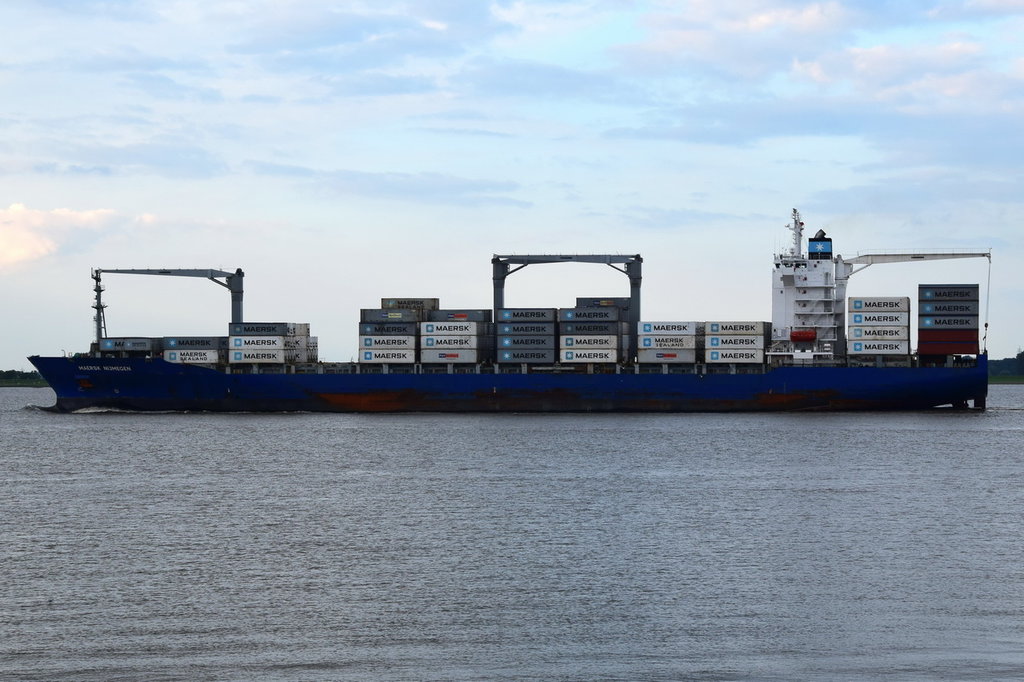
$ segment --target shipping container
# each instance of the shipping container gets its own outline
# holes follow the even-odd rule
[[[688,336],[677,336],[654,334],[642,334],[638,336],[638,349],[695,349],[697,345],[697,337],[692,335]]]
[[[745,364],[754,363],[764,363],[764,351],[760,349],[706,349],[704,357],[706,363],[712,364],[729,363],[741,363]]]
[[[280,348],[276,349],[254,349],[233,349],[228,352],[229,362],[233,364],[243,363],[244,364],[283,364],[285,361],[285,350]]]
[[[417,323],[413,322],[401,322],[397,323],[364,323],[359,325],[359,332],[361,336],[410,335],[415,335],[417,331]]]
[[[318,337],[312,336],[297,336],[295,337],[283,337],[284,348],[287,350],[300,350],[315,349],[318,345]]]
[[[909,328],[905,326],[899,327],[873,326],[855,326],[849,328],[848,335],[848,339],[883,340],[890,340],[905,341],[909,340]]]
[[[980,349],[978,341],[970,342],[940,342],[923,341],[918,343],[918,355],[975,355],[979,354]]]
[[[848,300],[848,312],[910,312],[910,297],[861,297],[857,298],[851,297]]]
[[[856,355],[908,355],[910,350],[909,341],[892,341],[870,340],[861,340],[848,343],[848,353]]]
[[[417,352],[413,350],[407,350],[361,349],[359,357],[359,363],[380,364],[415,364]]]
[[[229,345],[231,349],[254,350],[285,349],[284,336],[231,336],[229,339]]]
[[[159,346],[163,339],[156,338],[135,337],[111,337],[101,339],[99,345],[100,349],[104,351],[145,351],[160,350]]]
[[[625,333],[623,329],[623,324],[618,322],[560,322],[558,327],[560,335],[618,335]],[[626,328],[628,331],[628,324]]]
[[[224,349],[228,347],[228,337],[163,337],[162,344],[165,349],[198,350],[213,350]]]
[[[907,312],[857,312],[849,314],[849,324],[856,326],[909,326],[910,322],[910,314]]]
[[[689,336],[696,335],[704,331],[704,323],[692,321],[642,321],[638,323],[638,334],[656,334],[661,336],[670,335]]]
[[[502,309],[498,311],[497,317],[499,322],[552,322],[556,321],[557,315],[556,309],[543,309],[516,308],[512,309]]]
[[[919,318],[919,329],[979,329],[979,320],[978,316],[923,316]]]
[[[919,287],[919,298],[920,302],[929,301],[979,301],[979,284],[921,284]]]
[[[423,312],[419,310],[407,309],[360,309],[360,323],[376,323],[387,322],[391,323],[400,322],[420,322],[422,318]]]
[[[310,329],[309,323],[269,322],[242,322],[229,324],[229,336],[296,336],[309,335]]]
[[[497,333],[500,335],[533,335],[537,336],[542,335],[555,336],[556,324],[552,322],[528,323],[516,323],[501,323],[497,325]]]
[[[450,336],[429,336],[421,337],[421,349],[433,348],[452,349],[476,349],[490,346],[493,341],[493,337],[486,336],[452,335]]]
[[[556,353],[555,349],[539,350],[507,349],[498,349],[497,356],[498,362],[505,363],[553,363],[556,358]]]
[[[425,363],[477,363],[482,361],[482,352],[478,350],[454,350],[422,349],[420,352],[420,362]]]
[[[425,336],[428,335],[479,335],[485,332],[483,323],[467,321],[429,321],[420,323],[420,334]]]
[[[922,329],[918,331],[918,341],[947,342],[977,342],[979,338],[979,330],[938,329]]]
[[[705,323],[706,333],[709,335],[728,335],[732,336],[739,335],[765,335],[767,330],[771,328],[770,324],[762,321],[709,321]]]
[[[189,349],[181,349],[177,350],[165,350],[163,354],[163,359],[168,362],[172,363],[191,364],[215,364],[219,362],[221,358],[221,352],[215,349],[210,350],[204,349],[199,350]]]
[[[943,316],[952,315],[973,315],[977,316],[980,312],[979,307],[980,303],[976,301],[928,302],[923,301],[919,303],[919,315]]]
[[[560,358],[561,362],[572,363],[589,363],[618,362],[618,354],[617,350],[611,349],[563,349],[560,353]]]
[[[500,349],[555,349],[557,342],[556,337],[552,336],[499,336],[497,340],[497,347]]]
[[[696,362],[697,351],[693,349],[664,349],[642,348],[637,351],[637,359],[639,363],[657,363],[680,364],[680,363],[691,364]]]
[[[759,349],[764,349],[765,341],[764,337],[759,335],[741,335],[719,336],[706,336],[705,343],[705,348],[742,349],[748,350]]]
[[[381,298],[381,309],[407,309],[423,311],[431,311],[439,309],[439,299],[435,298]]]
[[[589,308],[614,307],[624,310],[630,309],[631,299],[627,297],[577,297],[575,307],[578,308]]]
[[[491,323],[493,319],[492,311],[489,309],[439,309],[437,310],[427,311],[427,320],[432,321],[467,321],[474,322]]]
[[[417,336],[359,336],[359,347],[363,349],[371,348],[376,349],[415,349]]]
[[[603,307],[599,308],[581,308],[559,309],[558,314],[559,321],[574,322],[617,322],[619,319],[619,309],[614,307]]]
[[[583,348],[616,349],[618,345],[619,336],[615,335],[589,335],[587,336],[560,336],[559,341],[560,347],[564,349],[569,348]]]

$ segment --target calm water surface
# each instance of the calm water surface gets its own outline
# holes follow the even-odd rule
[[[0,680],[1024,680],[1024,446],[1024,386],[993,386],[986,413],[561,416],[94,414],[54,415],[24,406],[52,404],[49,389],[0,389]]]

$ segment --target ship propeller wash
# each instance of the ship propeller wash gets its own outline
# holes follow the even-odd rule
[[[772,279],[772,320],[695,320],[683,310],[666,320],[644,318],[641,313],[642,256],[637,255],[495,255],[493,259],[493,309],[443,308],[438,298],[381,298],[378,307],[362,309],[354,334],[359,344],[358,362],[323,362],[309,323],[247,321],[243,311],[243,271],[103,269],[93,270],[96,337],[88,351],[73,356],[28,358],[57,394],[54,411],[106,408],[141,411],[498,412],[673,412],[728,411],[984,409],[987,392],[987,356],[983,344],[979,284],[921,283],[914,301],[908,296],[847,298],[849,277],[871,264],[991,256],[990,252],[878,253],[846,259],[833,252],[832,241],[821,229],[804,244],[802,216],[794,209],[790,226],[792,246],[775,257]],[[224,335],[156,337],[108,337],[101,277],[105,274],[204,277],[231,291],[231,319]],[[565,308],[506,308],[504,298],[505,278],[526,266],[569,262],[603,264],[621,272],[630,280],[628,297],[584,296]]]

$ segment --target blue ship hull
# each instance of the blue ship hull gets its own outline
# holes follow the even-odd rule
[[[594,374],[576,373],[358,374],[231,374],[205,367],[171,363],[149,358],[31,357],[31,361],[58,395],[53,409],[66,412],[89,408],[111,408],[139,411],[277,412],[282,411],[352,412],[702,412],[828,410],[915,410],[942,407],[984,407],[987,390],[987,358],[980,354],[975,365],[951,367],[781,367],[757,373],[660,374],[627,372]]]

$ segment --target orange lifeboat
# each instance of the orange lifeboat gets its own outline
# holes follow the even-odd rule
[[[790,341],[795,342],[803,343],[810,342],[814,342],[816,339],[816,330],[792,330],[790,336]]]

